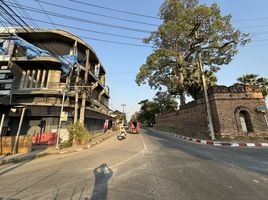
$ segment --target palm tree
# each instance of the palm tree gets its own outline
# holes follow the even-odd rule
[[[261,90],[264,97],[265,98],[267,97],[268,93],[268,79],[263,77],[259,77],[259,75],[255,74],[248,74],[244,75],[238,78],[237,80],[239,84],[243,84],[244,86],[247,85],[251,85],[251,86],[255,85],[259,86]]]
[[[245,74],[247,75],[243,75],[237,79],[238,82],[244,85],[256,85],[257,81],[257,79],[259,75],[255,74]]]

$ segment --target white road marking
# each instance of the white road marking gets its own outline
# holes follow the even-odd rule
[[[148,149],[145,142],[141,133],[140,134],[140,135],[144,148],[147,153],[148,153]]]

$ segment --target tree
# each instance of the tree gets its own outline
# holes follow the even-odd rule
[[[175,100],[174,97],[167,92],[163,92],[159,91],[159,93],[158,91],[153,99],[153,100],[158,106],[158,110],[161,114],[164,111],[177,110],[178,104]]]
[[[145,100],[144,100],[139,103],[141,106],[140,110],[138,114],[138,120],[143,123],[146,123],[148,126],[152,126],[150,125],[155,124],[155,114],[158,113],[159,113],[159,109],[158,105],[154,102],[147,99]]]
[[[196,100],[201,97],[203,97],[203,89],[201,73],[200,68],[196,65],[194,65],[194,66],[190,68],[191,67],[186,68],[185,73],[185,81],[184,79],[186,91],[187,95],[191,96],[194,100]],[[215,73],[216,73],[218,69],[216,68],[208,70],[206,70],[204,71],[204,75],[206,79],[206,83],[208,87],[213,86],[215,86],[217,82],[217,78]]]
[[[163,22],[156,31],[151,33],[149,37],[144,39],[145,44],[151,43],[153,46],[153,53],[147,57],[146,63],[141,66],[139,72],[136,77],[136,82],[138,85],[148,83],[152,88],[161,90],[164,85],[169,91],[178,91],[181,104],[185,104],[185,92],[191,94],[193,93],[186,90],[196,86],[192,85],[186,85],[190,82],[184,81],[193,75],[187,72],[188,68],[192,68],[196,66],[198,55],[201,51],[203,58],[203,63],[211,69],[214,73],[219,69],[218,66],[230,63],[234,55],[238,53],[237,45],[245,45],[249,40],[249,35],[234,29],[231,24],[231,15],[222,16],[219,8],[216,3],[210,6],[204,5],[199,5],[199,0],[165,0],[160,9],[159,15]]]
[[[247,85],[251,85],[251,86],[255,85],[259,86],[261,90],[264,97],[265,98],[267,97],[268,93],[268,79],[263,77],[259,77],[259,75],[255,74],[247,74],[243,75],[236,80],[239,82],[235,84],[243,84],[244,86]]]

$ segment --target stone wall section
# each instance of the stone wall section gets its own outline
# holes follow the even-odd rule
[[[260,90],[257,86],[243,86],[239,85],[230,87],[222,86],[216,86],[209,88],[208,93],[215,133],[219,136],[234,135],[243,135],[247,134],[256,135],[268,134],[268,129],[262,113],[257,111],[257,106],[266,105]],[[206,109],[203,98],[187,104],[181,107],[180,110],[173,112],[160,114],[156,116],[156,127],[157,129],[169,131],[188,136],[196,137],[209,138]],[[247,132],[243,131],[240,117],[242,112],[248,114],[252,127],[253,131]]]

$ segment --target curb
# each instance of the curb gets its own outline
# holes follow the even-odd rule
[[[28,160],[32,160],[38,158],[44,157],[49,155],[53,155],[64,154],[78,152],[89,149],[111,137],[112,137],[118,133],[116,131],[115,133],[105,137],[101,138],[100,139],[95,141],[96,142],[91,143],[86,146],[81,147],[76,149],[67,150],[63,151],[47,152],[43,152],[38,154],[32,155],[23,155],[18,157],[12,158],[5,160],[0,160],[0,166],[5,164],[14,163],[22,162]]]
[[[170,135],[171,136],[175,137],[189,141],[200,144],[216,146],[229,147],[257,147],[259,148],[264,147],[268,147],[268,143],[254,142],[249,143],[245,142],[224,142],[220,141],[204,140],[193,138],[176,134],[168,132],[160,131],[159,132]]]

